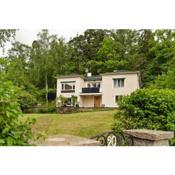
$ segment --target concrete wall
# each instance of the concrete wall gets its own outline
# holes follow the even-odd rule
[[[134,73],[136,74],[132,74],[108,75],[102,75],[102,81],[101,85],[102,93],[102,104],[106,105],[104,106],[107,107],[115,107],[118,105],[115,102],[115,96],[120,95],[128,95],[132,93],[134,91],[139,88],[139,79],[138,74]],[[125,78],[125,80],[124,87],[120,87],[114,88],[113,83],[113,79],[115,78]]]

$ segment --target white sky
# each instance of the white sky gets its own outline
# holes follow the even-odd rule
[[[16,32],[16,40],[21,42],[27,44],[31,45],[33,40],[37,39],[37,33],[38,33],[43,29],[20,29],[20,30]],[[62,37],[66,39],[67,42],[71,37],[75,37],[77,34],[81,34],[86,30],[80,29],[58,29],[60,30],[53,29],[55,30],[51,29],[48,29],[50,34],[55,34],[59,37]]]
[[[37,39],[37,34],[43,29],[21,29],[17,31],[16,34],[15,40],[25,44],[30,45],[32,44],[33,40]],[[55,34],[59,37],[61,37],[65,38],[66,41],[69,41],[71,37],[72,38],[74,37],[78,34],[82,34],[85,30],[86,29],[47,29],[49,30],[49,34]],[[0,51],[0,56],[5,56],[7,54],[7,50],[10,49],[11,45],[10,43],[6,43],[5,48],[5,52],[3,55],[1,48]]]

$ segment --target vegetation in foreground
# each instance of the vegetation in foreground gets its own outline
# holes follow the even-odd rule
[[[12,47],[9,51],[7,56],[0,58],[0,78],[3,79],[0,88],[0,145],[24,145],[28,144],[31,137],[30,126],[31,122],[25,123],[20,123],[24,120],[20,120],[21,112],[17,103],[19,103],[22,110],[27,109],[43,102],[48,106],[48,93],[55,92],[55,76],[62,74],[72,74],[70,73],[84,74],[86,67],[95,75],[105,72],[116,70],[139,70],[141,73],[141,78],[143,87],[154,88],[158,89],[153,92],[148,89],[137,91],[121,103],[119,113],[117,114],[118,130],[124,124],[137,128],[161,129],[174,131],[174,102],[175,102],[173,93],[163,88],[175,89],[175,83],[174,79],[175,75],[175,30],[101,30],[91,29],[85,31],[84,34],[75,37],[68,42],[54,35],[49,35],[48,30],[42,30],[38,35],[38,39],[32,42],[32,47],[18,42],[12,43]],[[104,130],[109,130],[113,121],[113,111],[100,112],[64,115],[59,114],[57,115],[37,115],[38,122],[33,128],[36,132],[45,131],[47,135],[58,134],[70,134],[84,136],[92,136]],[[5,42],[10,41],[14,38],[16,30],[6,30],[0,29],[0,50],[4,46]],[[3,88],[8,86],[8,79],[14,84],[13,88]],[[16,89],[14,86],[18,87],[15,93],[16,97],[8,95]],[[149,93],[141,93],[145,91]]]
[[[111,130],[111,127],[114,122],[114,117],[113,117],[116,112],[116,110],[113,110],[109,111],[103,111],[89,112],[85,112],[69,114],[25,114],[26,118],[35,117],[36,119],[36,123],[32,128],[35,133],[41,133],[41,132],[46,134],[46,136],[62,134],[66,134],[85,137],[89,138],[105,131]]]
[[[18,101],[17,103],[16,93],[16,89],[11,83],[3,81],[2,77],[0,77],[0,146],[23,146],[30,145],[34,138],[32,133],[31,126],[34,122],[35,121],[31,118],[26,119],[22,119],[22,113]]]
[[[119,132],[120,131],[124,129],[143,128],[148,129],[152,129],[168,131],[175,131],[175,90],[165,89],[139,89],[131,94],[130,96],[127,96],[120,99],[119,109],[118,110],[115,116],[116,118],[115,127],[114,125],[114,130]],[[175,143],[175,139],[171,141]]]

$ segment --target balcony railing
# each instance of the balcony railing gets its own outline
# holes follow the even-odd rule
[[[88,87],[86,88],[82,88],[82,93],[99,93],[100,92],[100,88],[98,87]]]

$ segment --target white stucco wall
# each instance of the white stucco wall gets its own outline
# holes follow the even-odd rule
[[[119,73],[121,74],[103,75],[102,74],[102,78],[100,91],[102,94],[102,99],[101,104],[105,106],[106,107],[116,107],[117,105],[115,102],[115,96],[120,95],[128,95],[132,93],[134,91],[139,88],[139,77],[137,73],[122,73],[124,74]],[[77,96],[78,98],[79,106],[82,107],[94,107],[94,100],[93,96],[84,96],[80,97],[80,93],[83,87],[87,87],[87,83],[90,83],[88,82],[84,82],[84,79],[81,77],[69,77],[65,78],[58,78],[57,81],[57,96],[58,98],[61,94],[62,95],[69,98],[70,97],[73,95]],[[68,81],[75,81],[75,92],[73,93],[61,93],[61,82],[65,82]],[[120,87],[114,88],[113,85],[113,79],[115,78],[124,78],[125,80],[124,87]]]
[[[68,98],[69,98],[73,95],[77,96],[79,98],[77,99],[80,104],[81,107],[82,103],[80,99],[79,93],[80,93],[82,88],[84,85],[84,80],[80,77],[76,77],[72,78],[72,77],[70,78],[58,78],[57,81],[57,96],[58,98],[61,94],[62,95]],[[61,93],[61,87],[62,89],[61,85],[61,82],[65,82],[67,81],[75,81],[75,92],[71,93]]]
[[[134,91],[139,88],[139,79],[138,74],[134,73],[135,74],[131,74],[109,75],[103,75],[102,78],[101,88],[102,92],[102,104],[106,105],[104,106],[107,107],[115,107],[118,105],[115,102],[115,96],[120,95],[128,95],[132,93]],[[120,87],[114,88],[113,85],[113,79],[115,78],[125,78],[125,80],[124,87]]]

